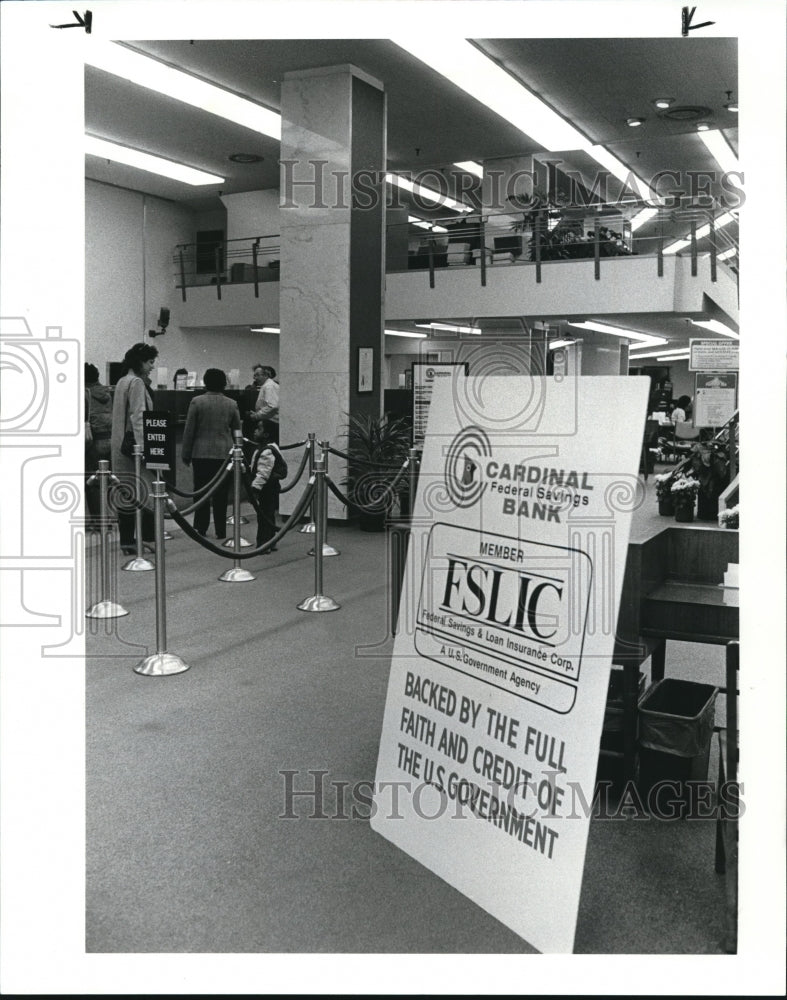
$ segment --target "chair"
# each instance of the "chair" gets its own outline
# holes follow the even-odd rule
[[[725,928],[724,947],[726,953],[733,954],[737,952],[738,871],[738,814],[739,810],[738,765],[738,730],[737,707],[739,659],[739,642],[731,641],[726,646],[726,728],[719,730],[719,780],[717,804],[715,862],[715,872],[725,875]]]

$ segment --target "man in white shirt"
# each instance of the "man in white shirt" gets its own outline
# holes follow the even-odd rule
[[[266,429],[269,439],[275,443],[279,443],[279,385],[276,379],[276,370],[269,366],[265,366],[264,372],[265,376],[257,398],[255,410],[253,415],[254,419]]]

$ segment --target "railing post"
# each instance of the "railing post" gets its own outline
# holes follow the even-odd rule
[[[434,267],[434,253],[433,240],[430,238],[428,246],[429,271],[430,289],[435,288]]]
[[[258,263],[258,255],[259,239],[257,239],[252,246],[253,273],[254,277],[254,291],[255,299],[259,297]]]
[[[232,547],[237,551],[243,548],[251,547],[251,543],[241,537],[241,528],[242,518],[240,512],[243,462],[242,435],[240,431],[234,431],[235,444],[232,451],[233,473],[233,538],[226,541],[223,545],[228,548]]]
[[[185,266],[183,248],[179,246],[179,258],[181,279],[182,301],[186,302],[186,283]]]
[[[337,556],[341,553],[336,548],[328,543],[327,478],[328,474],[329,454],[329,450],[330,446],[329,441],[320,441],[321,457],[324,467],[326,486],[326,501],[323,505],[323,516],[322,535],[323,539],[322,548],[322,557],[328,557]],[[315,546],[309,550],[307,554],[315,557],[317,545],[315,540]]]
[[[133,448],[135,475],[135,484],[134,488],[137,505],[135,512],[136,555],[120,568],[124,571],[149,571],[154,569],[154,564],[144,556],[143,541],[143,515],[140,494],[140,486],[142,482],[142,458],[143,450],[142,446],[135,444]]]
[[[535,216],[534,225],[534,243],[536,270],[536,282],[541,284],[541,240],[542,218],[541,212],[537,211]]]
[[[691,225],[691,277],[697,277],[697,252],[696,221],[692,218]]]
[[[315,433],[311,432],[307,434],[308,442],[308,472],[309,480],[314,475],[315,467]],[[299,529],[299,533],[313,533],[316,531],[315,518],[315,512],[316,504],[313,497],[310,507],[309,521]]]
[[[657,273],[658,277],[663,277],[664,273],[664,210],[659,207],[659,233],[657,249]]]
[[[98,471],[87,481],[90,486],[94,477],[99,480],[100,498],[100,548],[99,552],[100,566],[100,600],[92,605],[86,612],[86,617],[103,619],[121,617],[129,613],[126,609],[111,599],[111,587],[109,567],[109,553],[108,536],[110,532],[109,519],[108,490],[110,478],[114,479],[109,468],[109,462],[101,459],[98,464]]]
[[[220,244],[215,248],[215,261],[216,279],[217,297],[220,301],[222,297],[221,292],[221,274],[222,252],[222,248]]]
[[[313,612],[324,612],[337,610],[341,607],[334,599],[323,594],[323,551],[324,537],[323,533],[324,517],[324,511],[327,499],[326,493],[325,467],[322,458],[315,462],[314,472],[315,480],[315,493],[316,511],[315,518],[316,530],[314,563],[315,567],[315,594],[304,599],[297,606],[299,610]]]
[[[166,621],[166,596],[164,534],[164,509],[167,499],[165,483],[158,478],[153,484],[152,493],[154,504],[154,534],[157,552],[155,582],[156,616],[156,653],[149,655],[134,667],[134,672],[146,676],[161,676],[181,673],[191,668],[178,655],[167,652]]]
[[[480,251],[481,273],[481,286],[486,288],[487,280],[487,271],[485,226],[483,216],[479,216],[479,235]]]
[[[594,276],[595,280],[600,280],[600,220],[596,217],[594,220]]]
[[[716,237],[715,220],[711,212],[709,223],[710,228],[711,252],[710,271],[711,269],[711,282],[717,282],[717,254]]]

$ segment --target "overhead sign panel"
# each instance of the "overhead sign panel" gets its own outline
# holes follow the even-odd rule
[[[632,511],[642,498],[637,473],[649,387],[648,378],[472,377],[440,380],[433,387],[379,753],[372,827],[487,910],[543,952],[569,952],[573,947],[589,820]]]

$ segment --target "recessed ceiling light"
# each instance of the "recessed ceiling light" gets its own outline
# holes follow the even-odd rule
[[[645,119],[640,117],[631,117],[626,120],[627,126],[632,127],[636,127],[640,126],[644,123]]]
[[[259,333],[263,333],[265,332],[279,334],[281,328],[272,326],[264,326],[262,327],[250,328],[250,332]]]
[[[696,126],[698,132],[705,132],[710,130],[710,124],[707,122],[699,122]]]
[[[674,98],[663,98],[654,99],[652,102],[657,109],[662,110],[668,109],[674,102]]]
[[[195,186],[223,183],[225,178],[148,153],[117,144],[94,136],[84,135],[84,147],[86,153],[183,182]]]
[[[229,155],[228,159],[234,163],[247,164],[262,162],[264,158],[259,155],[251,153],[238,153]]]
[[[724,105],[725,109],[733,113],[738,113],[739,109],[737,101],[732,101]]]

